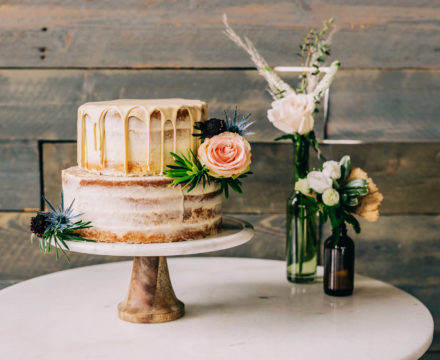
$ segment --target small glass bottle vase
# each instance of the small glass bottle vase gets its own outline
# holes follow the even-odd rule
[[[286,240],[287,278],[290,282],[301,283],[306,283],[313,282],[316,278],[319,233],[318,232],[318,213],[309,205],[304,204],[303,199],[304,195],[296,191],[294,191],[287,201],[286,218]],[[298,179],[306,177],[309,164],[309,142],[305,139],[301,137],[295,144],[295,150],[294,154],[295,160],[295,183]]]
[[[335,238],[334,234],[327,239],[324,244],[324,292],[329,295],[334,296],[348,296],[353,293],[354,281],[354,265],[355,249],[353,240],[347,236],[346,224],[342,224],[340,230],[339,239]]]

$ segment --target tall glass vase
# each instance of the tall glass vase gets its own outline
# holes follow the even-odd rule
[[[316,279],[316,274],[318,254],[318,241],[319,237],[318,224],[318,216],[316,210],[304,201],[304,195],[297,191],[293,191],[287,202],[286,221],[286,236],[287,279],[292,282],[299,283],[305,283],[312,282]],[[294,144],[294,154],[295,164],[294,181],[306,177],[309,166],[309,152],[310,144],[308,139],[304,136],[296,136]]]

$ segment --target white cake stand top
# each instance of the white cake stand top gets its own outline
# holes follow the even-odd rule
[[[101,255],[120,256],[170,256],[196,254],[226,249],[240,245],[249,241],[252,237],[254,233],[252,225],[243,220],[227,216],[223,216],[222,231],[218,234],[209,236],[202,239],[168,243],[138,244],[116,243],[94,242],[83,242],[71,241],[65,242],[68,244],[70,251],[82,253]]]

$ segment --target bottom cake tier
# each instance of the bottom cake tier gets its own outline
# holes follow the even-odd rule
[[[104,176],[87,172],[77,167],[72,167],[62,171],[62,182],[65,204],[69,205],[74,199],[73,208],[75,213],[82,213],[81,219],[85,221],[91,221],[93,227],[81,231],[80,235],[88,239],[105,242],[148,243],[175,242],[202,238],[219,232],[221,228],[221,196],[219,192],[220,186],[215,183],[208,184],[204,187],[200,184],[188,194],[180,185],[170,186],[172,179],[162,176],[128,177]]]

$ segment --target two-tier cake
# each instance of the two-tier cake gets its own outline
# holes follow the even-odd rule
[[[155,99],[153,100],[121,100],[87,103],[81,106],[78,111],[78,166],[63,170],[62,179],[64,197],[67,204],[74,200],[73,208],[76,213],[81,213],[83,221],[91,221],[94,227],[78,232],[82,236],[92,240],[110,242],[145,243],[170,242],[201,238],[218,232],[221,227],[221,197],[219,193],[219,184],[214,182],[208,183],[204,187],[200,184],[188,194],[180,185],[170,186],[172,179],[163,175],[167,165],[172,163],[171,152],[182,153],[190,149],[196,154],[201,141],[194,135],[194,124],[207,121],[207,104],[198,100],[172,99]]]

